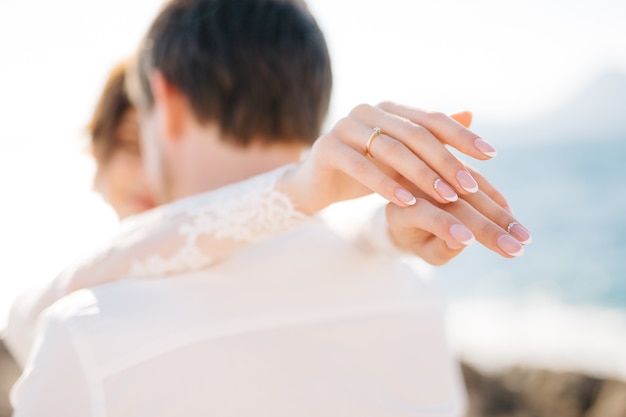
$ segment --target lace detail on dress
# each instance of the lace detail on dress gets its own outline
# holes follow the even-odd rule
[[[308,221],[310,217],[297,211],[289,197],[277,189],[277,182],[294,166],[290,165],[210,192],[181,200],[155,210],[152,216],[158,216],[161,228],[164,224],[176,227],[168,245],[159,245],[162,253],[154,253],[131,262],[130,277],[159,276],[194,271],[207,267],[222,256],[233,252],[234,247],[256,242],[290,230]]]

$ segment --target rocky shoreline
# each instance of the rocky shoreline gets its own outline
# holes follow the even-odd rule
[[[8,393],[11,387],[19,375],[20,371],[17,365],[13,360],[11,356],[8,352],[2,340],[0,340],[0,417],[11,417],[11,408],[9,404]]]
[[[572,372],[557,372],[539,369],[515,368],[500,374],[486,374],[465,363],[462,367],[469,395],[469,408],[467,417],[626,417],[626,382],[599,378]],[[11,417],[11,410],[8,401],[8,391],[19,374],[19,369],[8,353],[3,343],[0,342],[0,417]]]
[[[596,377],[573,372],[558,372],[541,369],[523,368],[514,368],[499,374],[486,374],[464,363],[462,368],[469,396],[469,409],[466,417],[626,417],[626,382]]]

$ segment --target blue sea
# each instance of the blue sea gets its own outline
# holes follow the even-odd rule
[[[626,137],[620,140],[595,140],[546,144],[499,146],[499,156],[477,166],[507,197],[517,217],[532,232],[533,240],[521,258],[505,259],[478,245],[473,245],[448,264],[435,270],[435,276],[448,302],[449,330],[452,345],[460,356],[486,369],[525,365],[580,371],[597,375],[626,379]]]
[[[469,247],[466,252],[438,271],[441,284],[451,298],[492,297],[525,298],[536,295],[546,296],[570,305],[609,307],[626,310],[626,137],[621,141],[595,141],[526,146],[500,146],[499,155],[491,161],[481,163],[477,167],[504,193],[518,218],[532,233],[533,241],[522,258],[510,260],[504,259],[478,246]]]

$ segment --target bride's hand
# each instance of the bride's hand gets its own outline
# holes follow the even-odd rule
[[[415,206],[403,207],[390,203],[386,208],[386,215],[389,235],[397,247],[420,257],[432,265],[442,265],[459,254],[467,246],[476,240],[489,249],[507,258],[522,256],[524,249],[523,245],[530,243],[532,239],[528,230],[518,223],[508,210],[502,208],[507,204],[502,197],[481,174],[469,168],[482,189],[476,193],[461,197],[458,201],[450,204],[441,204],[434,201],[418,189],[406,184],[418,197]],[[488,194],[496,196],[496,201]]]
[[[457,201],[459,197],[478,192],[479,185],[470,172],[444,145],[448,145],[467,155],[480,160],[488,159],[496,154],[495,148],[462,125],[468,125],[472,113],[466,112],[450,116],[437,112],[429,112],[385,101],[377,106],[361,105],[354,108],[347,117],[340,120],[330,131],[319,138],[306,158],[286,180],[285,187],[301,211],[313,213],[333,203],[359,197],[375,192],[402,208],[416,203],[416,196],[400,183],[405,178],[434,201],[442,204]]]

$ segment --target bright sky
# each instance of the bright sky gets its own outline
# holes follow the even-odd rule
[[[506,121],[532,116],[558,103],[604,69],[626,70],[626,2],[610,0],[567,0],[508,2],[497,0],[309,0],[310,6],[327,36],[334,64],[335,84],[331,121],[348,112],[355,104],[390,99],[418,106],[444,110],[470,109],[483,119]],[[136,0],[32,0],[0,0],[0,189],[3,193],[0,208],[0,324],[9,300],[18,288],[45,279],[86,247],[98,242],[114,225],[110,215],[93,195],[88,194],[91,170],[88,160],[77,156],[77,145],[109,69],[122,57],[131,53],[159,6],[160,1]]]
[[[358,0],[308,0],[327,36],[334,64],[335,78],[333,116],[338,117],[357,103],[392,99],[419,106],[443,109],[471,108],[482,118],[508,120],[534,114],[556,104],[596,74],[607,68],[626,70],[626,2],[611,0],[565,0],[510,2],[495,0]],[[5,131],[17,132],[26,125],[59,140],[58,135],[71,135],[86,122],[109,68],[121,57],[131,52],[160,4],[158,0],[84,0],[35,1],[1,0],[0,5],[0,45],[3,57],[0,72],[0,111]],[[37,140],[36,135],[29,134],[19,140]],[[3,138],[0,143],[16,140]]]
[[[601,0],[596,2],[563,0],[510,2],[495,0],[426,0],[346,1],[318,0],[311,4],[327,34],[332,51],[337,79],[335,103],[340,112],[345,112],[357,101],[374,101],[390,97],[407,103],[440,109],[471,108],[481,118],[509,120],[531,116],[557,104],[591,78],[607,68],[626,70],[626,1]]]

